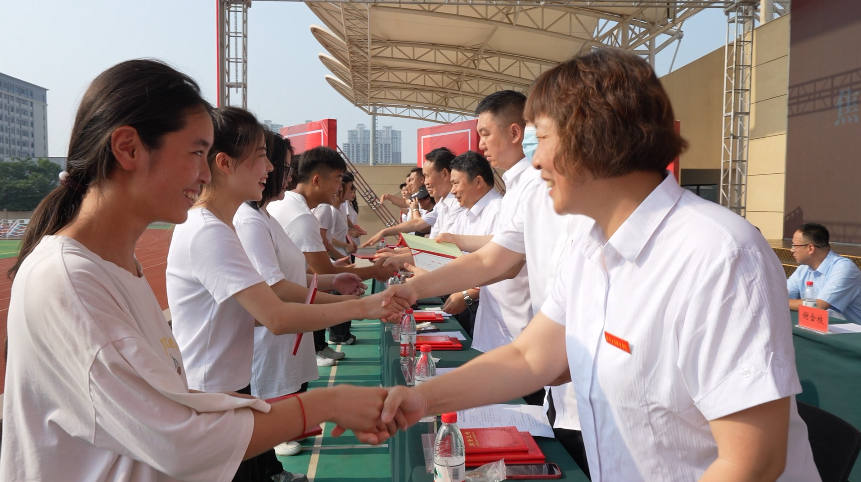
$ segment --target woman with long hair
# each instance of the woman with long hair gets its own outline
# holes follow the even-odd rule
[[[157,61],[135,60],[118,64],[99,75],[84,93],[71,134],[66,171],[61,174],[61,183],[36,208],[23,240],[20,254],[9,274],[14,278],[8,315],[8,362],[6,374],[0,480],[231,480],[241,462],[298,435],[327,419],[346,429],[370,428],[374,444],[387,437],[388,427],[372,419],[379,414],[384,394],[382,389],[338,386],[273,404],[219,393],[193,393],[189,390],[183,356],[134,254],[135,244],[149,224],[155,222],[184,223],[201,187],[211,181],[206,157],[214,138],[210,108],[192,79]]]
[[[334,325],[353,318],[380,318],[393,314],[394,310],[383,308],[379,295],[336,304],[303,305],[305,289],[297,296],[297,286],[286,283],[269,284],[253,265],[233,227],[234,215],[244,202],[261,200],[272,165],[268,158],[263,127],[249,111],[235,107],[222,107],[211,112],[215,135],[207,159],[212,179],[207,183],[185,222],[175,228],[167,259],[166,286],[176,340],[184,357],[190,388],[204,392],[226,392],[251,395],[251,386],[255,321],[275,335],[306,332]],[[248,460],[241,465],[235,480],[268,480],[274,467],[274,451],[268,451],[254,460]]]
[[[239,207],[233,219],[233,224],[247,256],[255,268],[274,290],[289,290],[291,301],[302,302],[307,298],[309,284],[314,276],[307,274],[304,255],[279,224],[266,210],[271,201],[282,199],[291,174],[293,157],[290,140],[266,130],[265,135],[268,156],[274,167],[268,176],[260,201],[248,201]],[[257,325],[254,329],[254,352],[252,365],[251,394],[256,397],[269,400],[307,391],[308,382],[319,378],[312,334],[307,332],[301,339],[295,334],[275,335],[265,327]],[[318,275],[317,287],[320,291],[334,289],[348,295],[361,294],[365,287],[360,278],[351,272],[334,275]],[[282,456],[296,454],[301,448],[298,442],[286,442],[275,447],[275,453]],[[314,303],[330,303],[342,301],[349,298],[319,293]]]

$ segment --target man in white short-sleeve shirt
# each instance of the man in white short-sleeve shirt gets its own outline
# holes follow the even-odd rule
[[[435,270],[430,279],[419,277],[412,281],[419,287],[429,286],[439,280],[440,287],[425,295],[429,296],[481,284],[504,275],[512,279],[491,285],[489,292],[496,298],[508,300],[509,309],[502,316],[513,338],[521,333],[546,298],[557,272],[566,231],[576,231],[586,220],[581,216],[561,216],[554,211],[548,188],[540,176],[540,171],[531,166],[531,154],[537,144],[534,127],[526,128],[522,113],[526,98],[518,92],[501,91],[484,98],[477,109],[480,147],[494,167],[507,170],[502,176],[507,188],[494,236],[455,236],[445,239],[458,245],[462,250],[474,253],[458,260],[456,265]],[[576,397],[570,384],[549,387],[551,395],[546,406],[551,416],[556,435],[581,467],[586,467],[586,459],[580,439]],[[531,404],[544,404],[544,392],[540,391],[524,398]]]
[[[331,261],[320,233],[321,226],[317,218],[312,214],[311,210],[321,204],[330,202],[341,186],[342,178],[347,165],[338,153],[328,147],[316,147],[303,153],[299,158],[297,187],[292,191],[286,193],[283,200],[270,202],[267,210],[281,225],[288,235],[303,252],[310,270],[319,274],[353,273],[364,280],[372,278],[383,279],[391,275],[391,269],[382,266],[382,260],[373,266],[357,267],[345,267],[335,266]],[[344,352],[337,352],[329,347],[318,330],[315,334],[315,347],[319,355],[334,359],[344,359]],[[349,332],[349,323],[346,319],[343,326],[330,327],[331,341],[337,343],[351,342],[356,339]]]
[[[435,238],[442,228],[448,229],[462,211],[461,207],[454,196],[450,194],[451,186],[450,176],[451,172],[450,165],[455,156],[448,148],[437,148],[426,154],[422,169],[424,173],[424,185],[430,195],[435,199],[436,203],[433,210],[425,214],[419,219],[411,219],[401,224],[384,229],[377,233],[361,246],[370,246],[374,245],[387,236],[391,236],[406,232],[423,231],[430,227],[431,231],[430,238]]]

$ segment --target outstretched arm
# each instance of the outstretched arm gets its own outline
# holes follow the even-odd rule
[[[412,219],[403,223],[383,229],[361,245],[364,247],[374,245],[387,236],[392,236],[404,232],[408,232],[419,231],[430,227],[430,225],[422,219]]]
[[[382,421],[389,422],[396,419],[400,428],[411,425],[427,414],[436,414],[495,403],[501,403],[535,391],[549,384],[567,372],[568,367],[565,344],[565,328],[539,312],[515,341],[480,356],[451,372],[444,374],[413,388],[401,386],[390,388],[382,414]]]

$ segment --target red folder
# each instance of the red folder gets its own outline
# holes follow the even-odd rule
[[[467,455],[475,454],[528,452],[528,448],[523,438],[520,434],[515,426],[508,426],[504,427],[474,428],[460,430],[465,444],[465,451]]]
[[[316,296],[317,290],[318,281],[317,274],[314,274],[311,285],[308,292],[305,302],[305,304],[313,304]],[[296,338],[292,352],[292,356],[296,356],[299,347],[304,333],[299,333]]]
[[[439,321],[443,320],[443,316],[439,313],[421,312],[414,312],[414,317],[416,321]]]
[[[477,454],[466,454],[466,458],[465,465],[469,467],[475,467],[494,462],[504,458],[506,464],[540,464],[545,462],[545,456],[529,432],[519,432],[527,446],[528,452],[499,453]]]
[[[322,426],[318,425],[313,428],[295,439],[294,440],[317,436],[323,433]],[[278,401],[285,400],[292,397],[299,395],[299,393],[296,393],[287,395],[264,400],[268,403],[271,404]]]
[[[445,335],[418,335],[416,338],[416,345],[431,345],[433,348],[437,345],[453,345],[458,340],[449,336]]]

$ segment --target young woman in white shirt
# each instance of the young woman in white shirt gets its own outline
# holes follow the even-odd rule
[[[516,341],[487,353],[456,370],[412,389],[392,388],[382,418],[389,421],[398,407],[411,424],[426,413],[438,413],[503,401],[570,379],[576,395],[591,481],[819,481],[805,425],[797,413],[794,395],[802,391],[796,370],[784,273],[771,248],[752,225],[730,211],[683,190],[665,167],[684,149],[686,142],[675,132],[672,106],[657,77],[645,61],[627,52],[602,49],[571,59],[539,76],[526,103],[526,119],[534,123],[539,143],[532,162],[548,185],[556,213],[584,215],[592,220],[570,234],[550,296]],[[427,290],[408,285],[394,286],[389,292],[408,299],[427,296]]]
[[[67,166],[60,183],[37,207],[24,238],[18,260],[9,275],[14,277],[8,316],[8,362],[6,374],[0,480],[197,481],[231,480],[241,460],[252,457],[328,419],[345,428],[374,428],[385,395],[382,389],[339,386],[274,404],[217,393],[190,393],[182,355],[133,253],[137,241],[151,222],[183,223],[201,186],[211,180],[205,157],[214,137],[209,104],[201,98],[196,82],[159,61],[135,60],[118,64],[98,76],[84,94],[72,128]],[[383,424],[372,439],[376,443],[386,436],[387,428]]]
[[[284,231],[280,224],[270,216],[266,209],[270,201],[282,199],[290,177],[292,157],[292,148],[289,140],[266,129],[267,155],[273,164],[273,169],[268,175],[261,200],[242,203],[234,216],[233,225],[251,263],[273,289],[289,291],[290,301],[301,302],[305,300],[312,275],[307,274],[305,256]],[[251,394],[256,397],[269,400],[307,391],[308,382],[319,378],[312,334],[306,332],[299,342],[297,334],[273,335],[266,327],[258,326],[254,328],[254,353],[252,365]],[[321,291],[333,289],[346,295],[363,294],[365,286],[359,277],[349,272],[335,275],[320,275],[317,279],[317,288],[321,290],[314,303],[330,303],[344,301],[344,297],[333,296]],[[293,455],[300,450],[299,442],[287,442],[275,447],[276,455]]]
[[[175,228],[167,258],[166,285],[175,338],[184,357],[190,388],[205,392],[236,392],[250,395],[255,321],[276,335],[307,332],[333,325],[354,318],[383,318],[395,311],[384,309],[378,296],[344,302],[337,305],[304,305],[304,294],[297,296],[296,288],[286,284],[269,286],[248,258],[232,224],[237,209],[246,201],[261,199],[268,174],[273,168],[267,157],[263,128],[252,114],[240,108],[225,107],[213,110],[214,140],[207,159],[212,176],[211,182],[205,185],[186,222]],[[267,478],[274,452],[270,451],[256,460],[243,462],[236,479]]]

